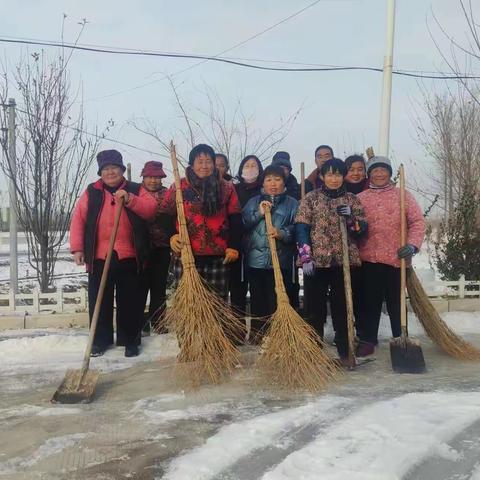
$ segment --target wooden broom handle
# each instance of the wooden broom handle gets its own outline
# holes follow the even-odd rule
[[[89,332],[89,336],[86,350],[85,351],[80,378],[81,380],[89,367],[91,353],[101,307],[105,290],[113,252],[113,250],[117,234],[121,215],[124,205],[123,196],[118,202],[117,208],[115,212],[114,223],[110,238],[109,244],[100,282],[99,288],[93,313]]]
[[[301,171],[301,198],[302,200],[305,196],[305,163],[303,162],[302,161],[300,165]]]
[[[345,293],[347,316],[348,349],[348,357],[351,363],[353,367],[355,363],[354,331],[354,317],[353,304],[351,280],[348,241],[348,236],[345,217],[341,216],[339,218],[342,242],[343,268],[343,272]]]
[[[277,295],[277,303],[284,302],[289,302],[288,296],[286,292],[279,261],[278,256],[276,245],[276,239],[269,235],[269,231],[274,228],[272,223],[271,210],[269,206],[265,206],[265,219],[267,230],[267,236],[270,249],[271,253],[273,269],[274,270],[275,288]]]
[[[405,177],[403,164],[401,164],[399,170],[400,203],[400,247],[403,247],[407,242],[407,230],[406,213],[405,190]],[[407,322],[406,299],[406,262],[403,257],[400,261],[400,309],[401,315],[400,315],[402,334],[407,335]]]
[[[183,200],[183,195],[181,189],[181,183],[176,152],[176,148],[172,140],[170,143],[170,153],[175,182],[176,207],[179,226],[179,233],[182,244],[181,258],[183,267],[184,269],[189,268],[194,268],[195,266],[194,258],[190,242],[187,226]]]

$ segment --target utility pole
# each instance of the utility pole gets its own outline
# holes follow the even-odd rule
[[[393,64],[394,37],[395,19],[395,0],[387,0],[386,44],[386,53],[384,58],[382,96],[381,105],[380,123],[379,150],[380,155],[388,156],[389,152],[390,119],[391,111],[392,76]]]
[[[14,99],[10,98],[8,102],[8,156],[10,173],[9,188],[10,214],[9,228],[10,250],[10,289],[13,294],[18,293],[18,260],[17,237],[17,199],[15,183],[16,181],[16,128],[15,113],[16,104]]]

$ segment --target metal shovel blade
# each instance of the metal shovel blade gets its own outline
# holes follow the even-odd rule
[[[61,384],[53,396],[51,400],[52,403],[72,404],[83,403],[87,403],[91,402],[99,376],[100,371],[94,370],[87,370],[86,372],[81,369],[72,369],[67,371],[65,376]]]
[[[422,349],[418,341],[407,337],[401,337],[390,340],[390,350],[392,366],[393,370],[397,373],[406,373],[417,374],[426,372],[426,367]]]

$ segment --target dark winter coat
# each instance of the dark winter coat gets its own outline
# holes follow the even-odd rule
[[[242,211],[243,222],[245,227],[245,244],[244,248],[247,265],[252,268],[267,269],[273,268],[266,230],[266,225],[265,218],[259,213],[259,205],[261,201],[266,200],[272,202],[272,220],[273,226],[281,233],[281,239],[276,240],[277,249],[280,265],[282,269],[292,269],[295,250],[294,235],[294,221],[298,205],[298,201],[284,193],[273,197],[263,193],[249,200]]]
[[[245,206],[250,199],[258,195],[260,195],[262,187],[262,179],[260,178],[255,181],[256,182],[248,183],[244,182],[243,179],[234,184],[235,189],[238,197],[241,208]]]
[[[290,173],[288,177],[286,178],[285,182],[285,186],[287,195],[297,200],[300,200],[301,196],[301,190],[300,185],[294,175]]]

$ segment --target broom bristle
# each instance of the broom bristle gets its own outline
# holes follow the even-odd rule
[[[326,348],[323,342],[310,325],[306,323],[288,302],[279,302],[277,309],[271,318],[270,326],[262,345],[263,353],[258,360],[257,364],[263,377],[269,383],[289,389],[301,389],[311,391],[316,391],[321,389],[331,382],[337,379],[341,372],[339,365],[330,358],[326,352]]]
[[[431,340],[447,354],[457,359],[464,360],[476,361],[480,360],[480,350],[460,337],[452,331],[440,316],[430,301],[421,283],[413,269],[410,269],[407,279],[407,287],[411,305],[417,317],[421,323],[426,333]]]
[[[242,343],[244,338],[244,327],[237,316],[230,308],[227,303],[214,293],[199,274],[195,268],[188,268],[184,270],[162,323],[176,333],[180,349],[178,356],[178,367],[181,380],[187,380],[195,386],[205,383],[218,383],[227,378],[239,362],[239,352],[233,342]]]

